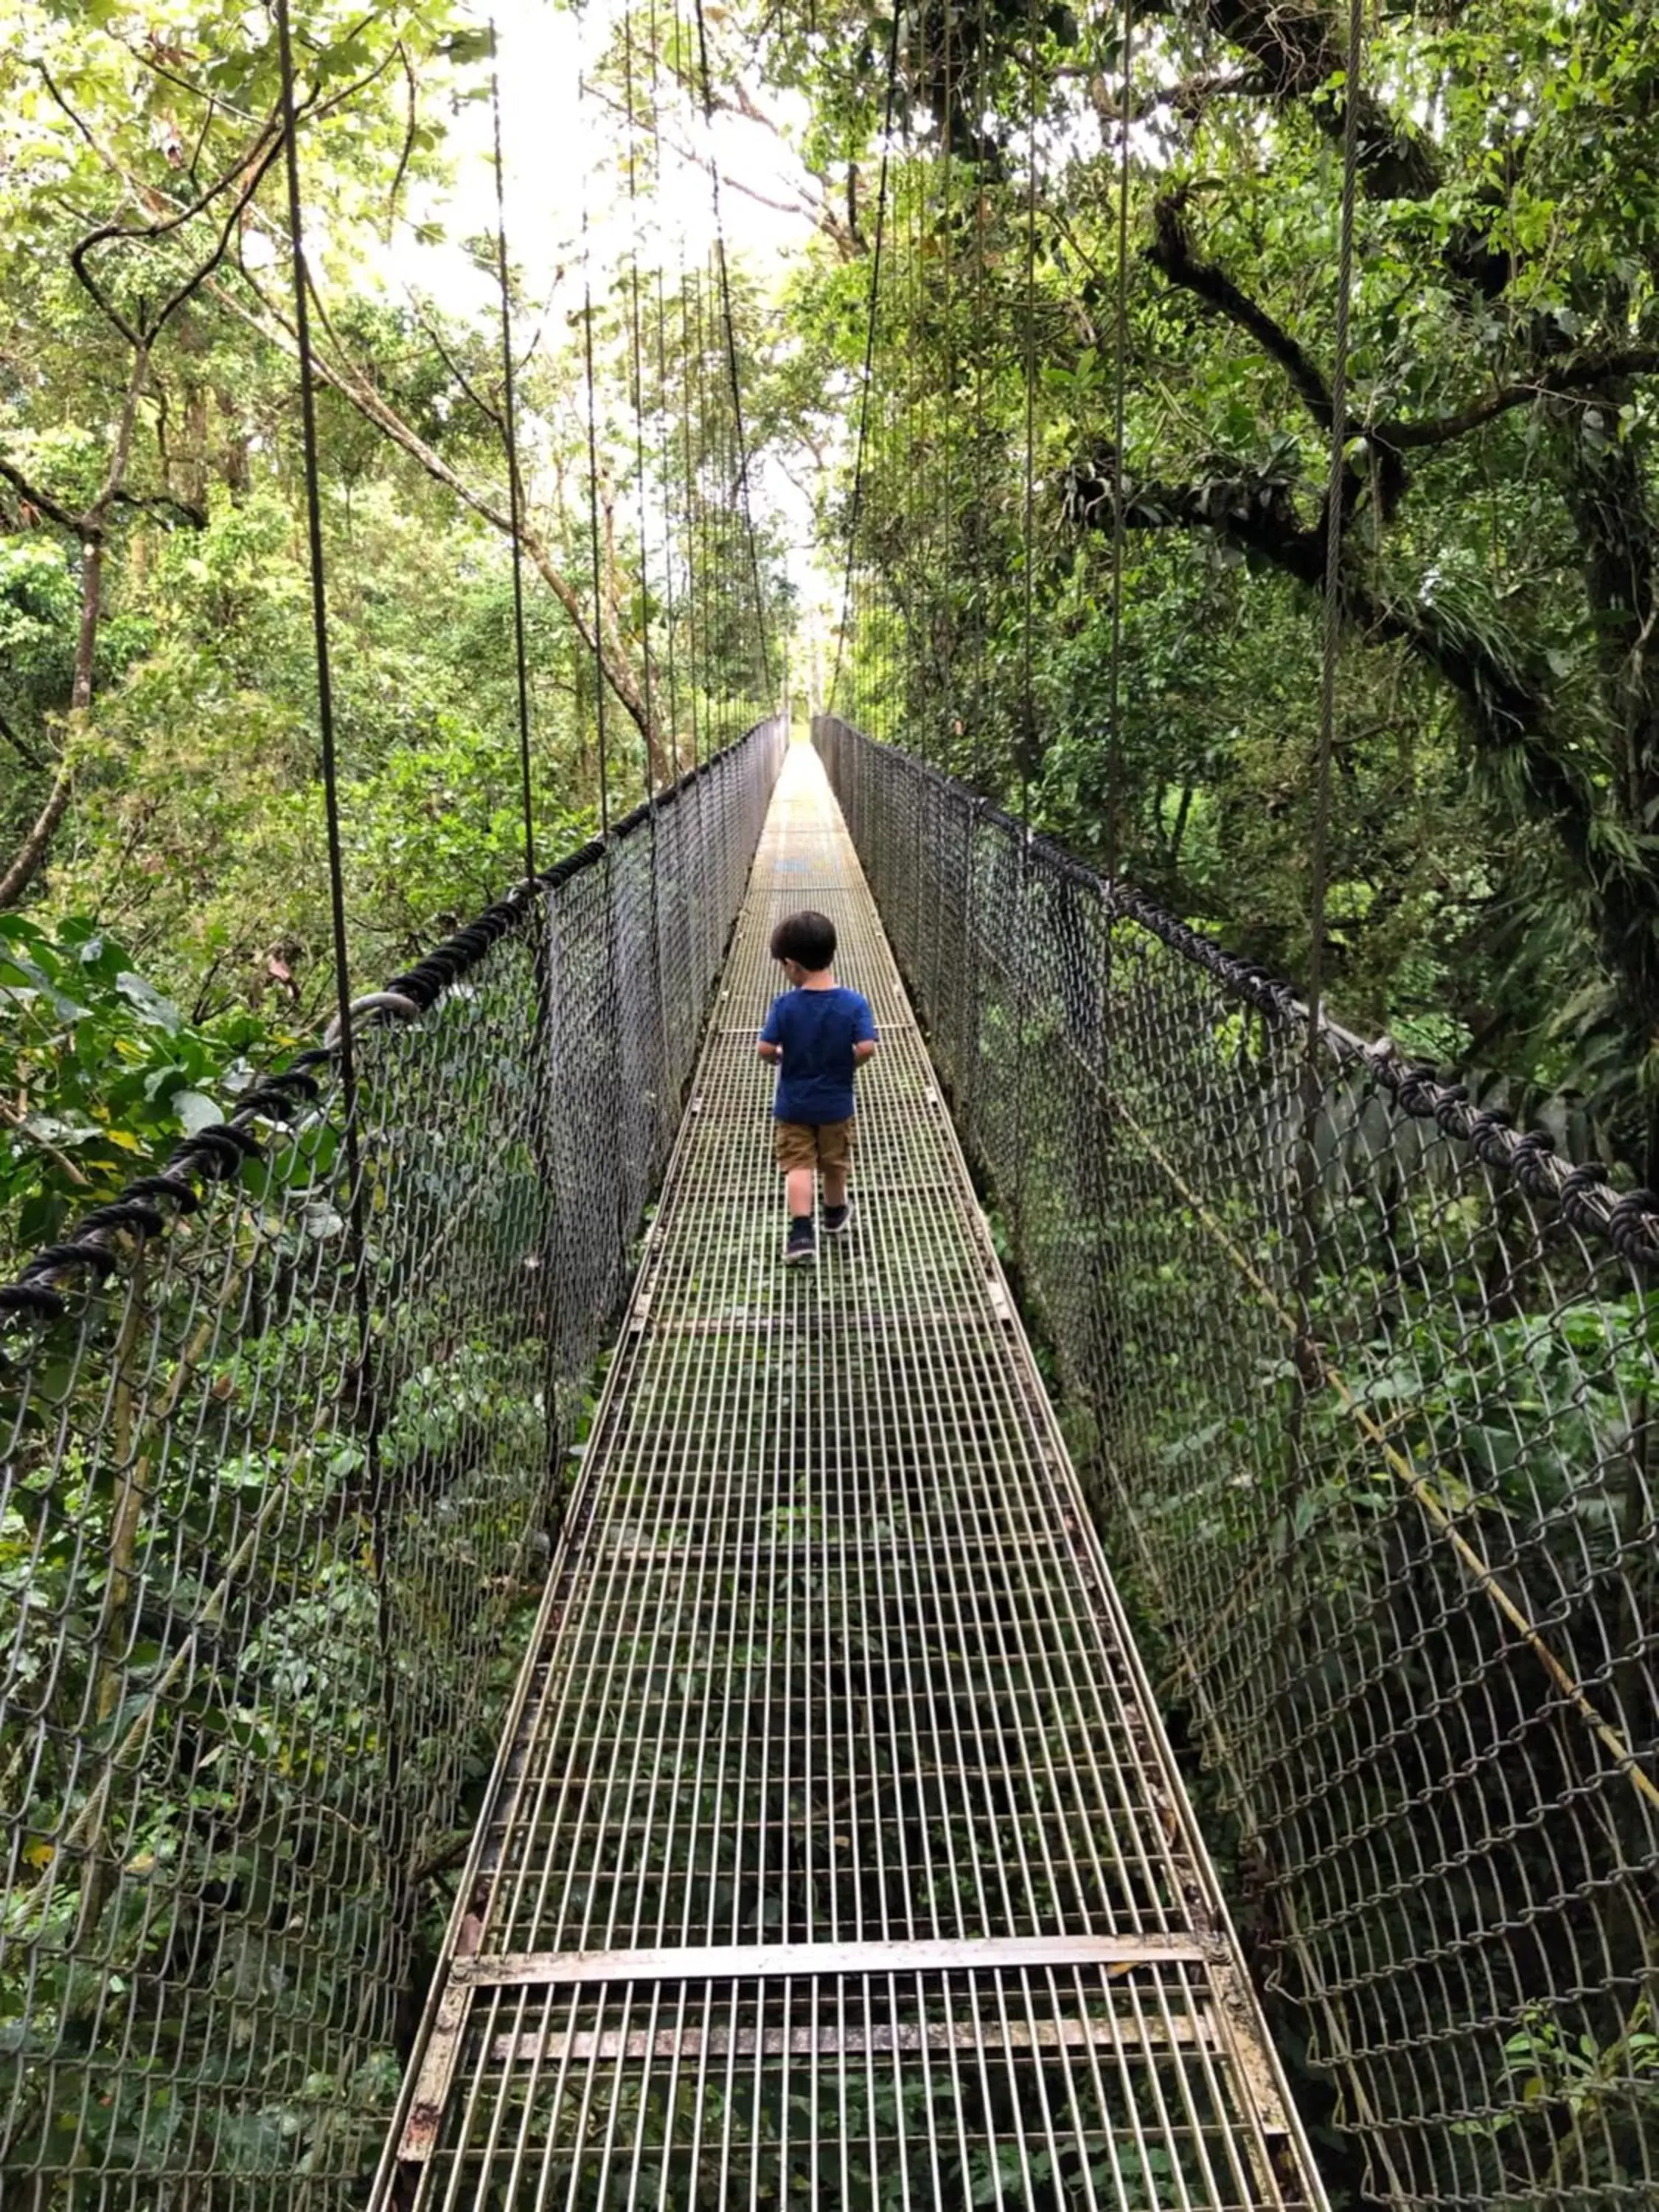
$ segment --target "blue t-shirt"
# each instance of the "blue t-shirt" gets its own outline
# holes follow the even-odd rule
[[[839,986],[825,990],[791,989],[775,1000],[761,1033],[761,1042],[782,1047],[782,1058],[774,1108],[776,1119],[815,1127],[849,1119],[854,1112],[854,1043],[876,1041],[877,1031],[872,1006],[860,994]]]

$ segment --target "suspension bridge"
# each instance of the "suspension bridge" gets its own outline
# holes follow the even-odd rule
[[[919,765],[825,720],[812,754],[769,723],[362,1005],[351,1116],[336,1046],[281,1070],[3,1292],[9,1657],[3,1716],[10,1850],[3,1930],[9,2203],[342,2203],[380,2158],[376,2204],[1024,2203],[1241,2208],[1325,2201],[1255,1989],[1271,1957],[1401,2202],[1502,2191],[1515,2154],[1498,2116],[1561,2099],[1513,2023],[1621,2017],[1628,2040],[1570,2116],[1583,2158],[1647,2159],[1641,2085],[1653,1820],[1651,1504],[1637,1480],[1652,1215],[1406,1066],[1330,1030],[1309,1134],[1305,1015],[1290,994]],[[804,1276],[784,1269],[756,1035],[776,915],[806,902],[830,914],[884,1036],[862,1102],[856,1231]],[[1200,1715],[1261,1866],[1273,1935],[1241,1953],[1100,1544],[1099,1525],[1174,1638],[1171,1680]],[[987,1171],[1097,1489],[1085,1500],[964,1164],[946,1096]],[[617,1310],[623,1316],[591,1419],[583,1383]],[[500,1731],[476,1829],[454,1824]],[[422,1937],[443,1893],[454,1906],[435,1952]],[[1570,1358],[1568,1411],[1539,1377]],[[1437,1348],[1423,1316],[1458,1302]]]
[[[434,1992],[390,2170],[416,2204],[771,2203],[806,2191],[842,2203],[968,2203],[987,2194],[1298,2207],[1320,2201],[1224,1911],[876,914],[817,760],[797,745],[781,775],[575,1500]],[[839,972],[875,1005],[884,1043],[860,1097],[857,1227],[803,1283],[786,1273],[754,1039],[775,988],[767,945],[778,916],[806,903],[836,921]]]
[[[348,960],[313,384],[351,378],[313,352],[288,9],[278,6],[338,1010],[325,1033],[0,1285],[0,2190],[30,2212],[778,2205],[1251,2212],[1324,2206],[1316,2134],[1350,2197],[1399,2207],[1610,2212],[1659,2200],[1659,1512],[1655,1511],[1653,1283],[1659,1207],[1036,835],[981,792],[826,711],[809,747],[777,712],[722,237],[694,297],[681,418],[659,285],[624,290],[639,494],[641,683],[607,600],[590,298],[584,311],[592,600],[566,594],[592,657],[599,836],[550,868],[532,807],[506,226],[499,230],[506,499],[513,541],[523,878],[381,990],[354,996]],[[802,905],[835,920],[842,976],[873,1001],[883,1043],[862,1082],[856,1218],[815,1267],[791,1272],[755,1052],[775,919]],[[866,465],[923,450],[884,404],[878,343],[901,25],[892,17],[834,706],[902,738],[881,641],[915,617],[902,562],[860,535]],[[952,230],[950,147],[937,155],[948,252],[915,225],[906,282],[936,278],[950,354],[999,258],[1035,319],[1036,126],[1018,238],[988,252],[988,191]],[[1087,520],[1113,537],[1112,744],[1124,532],[1121,252],[1115,447],[1087,479]],[[957,377],[943,404],[947,478],[953,440],[986,466],[981,392]],[[1327,824],[1339,594],[1328,570],[1317,807]],[[1341,514],[1346,319],[1326,408],[1329,514]],[[615,811],[617,713],[641,736],[643,800]],[[1343,300],[1352,258],[1358,100],[1344,118]],[[1038,479],[1029,355],[1022,492],[1028,552]],[[683,447],[686,511],[647,511]]]

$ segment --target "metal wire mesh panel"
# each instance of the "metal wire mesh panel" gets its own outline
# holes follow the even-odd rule
[[[238,1112],[0,1293],[0,1777],[7,1855],[0,1908],[0,2191],[8,2208],[338,2205],[377,2149],[429,1969],[435,1878],[463,1855],[525,1626],[540,1593],[586,1378],[627,1279],[639,1217],[677,1125],[694,1042],[780,757],[781,727],[770,723],[398,981],[403,1024],[359,1030],[356,1118],[348,1125],[334,1054],[321,1051],[260,1085]]]
[[[785,768],[532,1652],[376,2202],[402,2207],[780,2204],[815,2191],[836,2205],[1312,2206],[1318,2197],[1070,1470],[1026,1352],[908,1003],[816,760],[802,747]],[[872,999],[883,1042],[860,1087],[854,1227],[805,1277],[781,1265],[782,1212],[755,1036],[778,978],[767,948],[776,920],[805,905],[834,919],[839,977]]]
[[[1073,1440],[1099,1472],[1117,1548],[1148,1595],[1243,1832],[1264,1945],[1285,1989],[1311,2012],[1317,2060],[1334,2071],[1379,2193],[1405,2205],[1648,2206],[1659,2191],[1659,1572],[1652,1428],[1659,1203],[1553,1159],[1549,1142],[1329,1025],[1313,1041],[1292,994],[921,766],[827,719],[814,731],[969,1139],[994,1182],[1023,1276],[1062,1368]]]
[[[1141,1974],[1134,1967],[851,1974],[839,1978],[481,1990],[469,2025],[458,2091],[434,2159],[429,2203],[487,2209],[525,2205],[710,2208],[810,2198],[842,2207],[1079,2204],[1137,2212],[1182,2203],[1239,2212],[1304,2201],[1277,2185],[1273,2145],[1237,2083],[1206,1978],[1174,1963]]]

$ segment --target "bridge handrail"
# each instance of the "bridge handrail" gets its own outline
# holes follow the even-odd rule
[[[1651,2200],[1659,2175],[1659,1496],[1652,1410],[1659,1369],[1655,1198],[1613,1184],[1378,1041],[1309,1019],[1297,994],[903,753],[826,717],[813,728],[969,1150],[985,1176],[1027,1302],[1050,1344],[1069,1432],[1127,1582],[1139,1592],[1231,1821],[1261,1971],[1305,2027],[1378,2197],[1411,2207],[1458,2203],[1601,2209]]]

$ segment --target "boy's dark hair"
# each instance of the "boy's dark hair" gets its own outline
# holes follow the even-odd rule
[[[836,948],[836,934],[833,923],[825,916],[813,910],[803,910],[785,917],[775,928],[769,944],[773,959],[794,962],[809,973],[818,973],[832,965]]]

